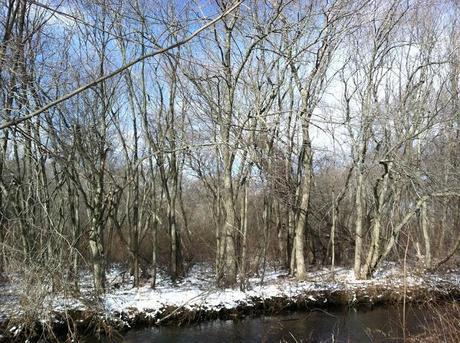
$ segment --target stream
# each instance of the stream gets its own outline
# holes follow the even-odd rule
[[[353,309],[343,308],[324,310],[313,310],[309,312],[298,312],[287,314],[250,318],[250,317],[240,320],[220,320],[205,322],[189,326],[179,327],[167,326],[132,330],[127,332],[120,341],[127,342],[205,342],[209,343],[238,342],[399,342],[403,341],[402,316],[402,305],[398,306],[382,306],[371,309]],[[418,307],[412,306],[407,309],[406,316],[406,335],[421,333],[430,314]],[[86,340],[88,342],[96,342],[95,338]]]

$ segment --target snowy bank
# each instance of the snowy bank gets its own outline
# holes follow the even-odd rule
[[[54,326],[65,331],[69,320],[76,329],[93,326],[103,330],[107,327],[119,329],[171,323],[179,325],[199,321],[220,318],[239,318],[243,316],[264,313],[278,313],[282,311],[341,305],[357,306],[362,305],[371,306],[376,304],[401,301],[405,297],[407,301],[418,301],[435,300],[445,297],[460,297],[460,274],[458,270],[451,270],[442,274],[426,273],[404,275],[401,268],[394,264],[387,264],[377,272],[372,280],[356,280],[351,270],[337,267],[334,273],[327,269],[312,271],[307,274],[306,280],[300,282],[288,276],[285,271],[270,270],[266,272],[262,284],[260,275],[249,278],[246,292],[235,289],[217,289],[214,284],[214,272],[209,266],[201,264],[193,266],[186,277],[174,284],[163,274],[159,275],[156,289],[152,289],[148,281],[140,288],[133,288],[125,273],[119,268],[112,268],[108,275],[109,286],[108,291],[98,302],[90,302],[86,297],[91,293],[90,278],[86,275],[82,276],[82,292],[79,296],[49,295],[46,299],[44,308],[48,313],[40,313],[42,322],[52,320]],[[21,297],[16,295],[14,285],[2,285],[1,291],[0,318],[3,318],[3,335],[17,335],[21,333],[20,318],[24,314],[20,309]]]

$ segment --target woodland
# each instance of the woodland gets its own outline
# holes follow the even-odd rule
[[[80,289],[81,273],[89,273],[96,296],[107,292],[107,272],[115,264],[127,268],[133,288],[148,284],[155,289],[159,271],[178,283],[197,263],[211,264],[215,287],[245,289],[249,277],[274,266],[283,269],[295,280],[302,281],[313,268],[352,268],[355,279],[372,279],[376,270],[387,262],[406,263],[426,272],[459,265],[460,238],[460,6],[455,0],[211,0],[167,1],[159,0],[2,0],[0,12],[0,281],[18,277],[23,288],[39,285],[54,292]]]

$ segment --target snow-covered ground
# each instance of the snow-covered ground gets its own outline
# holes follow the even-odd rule
[[[305,281],[300,282],[293,278],[288,277],[286,271],[267,270],[262,285],[260,276],[251,277],[245,292],[238,289],[216,289],[214,281],[214,272],[210,266],[203,264],[193,266],[186,277],[174,285],[167,276],[161,273],[158,276],[156,289],[152,289],[149,282],[138,288],[132,287],[126,273],[120,268],[111,268],[107,276],[109,286],[107,294],[102,297],[99,309],[108,317],[124,314],[130,316],[134,316],[140,313],[155,318],[167,308],[177,308],[191,310],[207,310],[234,309],[240,305],[250,305],[257,299],[261,301],[273,298],[286,298],[295,299],[302,296],[313,301],[326,302],[328,299],[316,299],[321,292],[336,291],[347,291],[352,292],[378,288],[383,289],[401,290],[405,282],[408,288],[420,288],[428,290],[453,289],[460,289],[460,270],[453,270],[439,274],[429,273],[404,275],[402,269],[395,264],[388,263],[376,273],[372,280],[356,280],[351,269],[336,268],[333,275],[328,268],[309,272]],[[90,277],[82,273],[82,292],[80,296],[59,294],[46,296],[44,310],[62,312],[71,309],[85,310],[93,306],[84,298],[90,294]],[[21,314],[21,308],[25,295],[19,291],[18,286],[12,283],[0,285],[0,318],[13,317]]]
[[[384,269],[380,269],[372,280],[356,280],[351,269],[337,268],[333,276],[329,269],[325,269],[309,272],[305,281],[300,282],[287,276],[285,271],[267,271],[262,285],[259,277],[253,277],[249,279],[249,286],[245,292],[235,289],[216,289],[213,283],[213,273],[211,269],[199,264],[193,268],[187,277],[175,286],[163,279],[154,291],[148,284],[139,288],[125,287],[112,291],[104,297],[104,304],[107,312],[126,312],[126,309],[149,313],[154,316],[165,307],[180,307],[192,310],[202,308],[209,310],[231,309],[243,304],[250,304],[255,298],[263,300],[277,297],[286,298],[295,298],[299,296],[309,296],[314,301],[327,301],[327,299],[314,299],[315,295],[322,291],[353,290],[363,290],[380,286],[389,289],[401,289],[405,281],[408,288],[420,287],[426,289],[449,288],[460,288],[460,273],[453,271],[440,275],[433,274],[411,275],[404,278],[404,273],[395,264],[387,264]]]

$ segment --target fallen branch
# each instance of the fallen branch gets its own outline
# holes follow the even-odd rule
[[[184,308],[188,303],[192,302],[192,301],[201,297],[207,293],[208,293],[212,292],[208,290],[209,291],[205,291],[196,296],[192,298],[191,298],[166,316],[162,318],[157,320],[155,324],[158,325],[162,322],[169,318],[175,314],[180,310]]]

